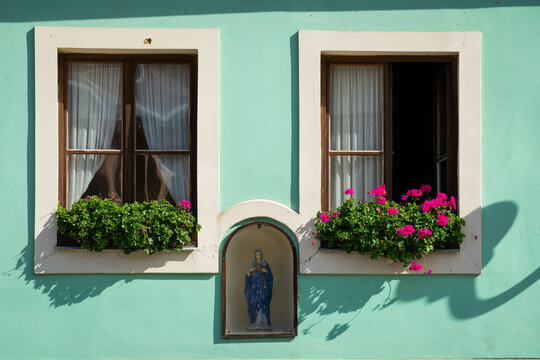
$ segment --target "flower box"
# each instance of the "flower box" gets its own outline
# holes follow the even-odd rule
[[[361,201],[357,202],[352,198],[353,190],[348,188],[344,194],[352,196],[335,210],[327,212],[318,212],[315,224],[317,231],[314,235],[319,242],[321,248],[334,250],[341,249],[348,253],[355,251],[375,259],[381,256],[408,267],[414,271],[418,271],[421,267],[416,266],[418,260],[428,253],[435,250],[457,250],[465,235],[461,231],[466,222],[456,214],[456,202],[454,197],[449,197],[443,193],[438,193],[434,199],[427,196],[431,191],[431,186],[424,185],[419,189],[412,189],[402,196],[402,204],[386,199],[385,184],[368,192],[372,196],[373,201]]]
[[[144,250],[148,255],[156,252],[173,250],[182,251],[185,244],[191,241],[193,233],[201,229],[190,209],[191,205],[186,199],[176,207],[165,200],[157,201],[125,203],[121,204],[119,199],[113,196],[109,198],[101,198],[97,196],[90,196],[73,203],[70,211],[58,205],[56,213],[59,234],[74,240],[80,247],[90,251],[100,251],[110,248],[122,249],[126,254],[139,250]]]

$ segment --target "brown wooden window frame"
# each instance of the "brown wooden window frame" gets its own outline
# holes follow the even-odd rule
[[[135,155],[145,155],[190,154],[190,173],[189,190],[193,213],[196,214],[197,208],[196,170],[197,158],[196,150],[197,130],[197,54],[153,54],[149,55],[131,54],[88,54],[60,53],[58,57],[59,113],[59,149],[58,200],[61,206],[67,206],[67,159],[69,154],[97,154],[118,155],[122,156],[121,166],[122,202],[131,202],[135,201]],[[122,116],[121,149],[94,150],[68,149],[68,123],[67,94],[68,66],[70,62],[89,63],[111,63],[122,64]],[[135,149],[136,128],[135,123],[135,69],[137,64],[188,64],[190,76],[190,101],[189,150],[145,150]]]
[[[454,55],[445,56],[433,55],[373,56],[355,56],[321,55],[321,188],[321,210],[330,211],[330,157],[344,155],[355,156],[382,156],[382,173],[383,183],[387,185],[388,198],[392,198],[392,142],[393,138],[392,121],[393,114],[392,93],[392,64],[402,62],[414,62],[447,63],[449,77],[447,80],[450,87],[447,97],[450,105],[447,106],[448,115],[447,128],[448,159],[449,161],[447,177],[448,185],[448,192],[453,195],[458,195],[458,95],[457,91],[458,85],[458,57]],[[329,103],[330,69],[331,65],[371,65],[383,67],[383,151],[330,150],[330,122]]]

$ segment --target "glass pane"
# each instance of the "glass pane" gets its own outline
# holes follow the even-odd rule
[[[190,159],[189,155],[136,155],[136,201],[144,201],[166,199],[173,203],[184,200],[190,200]]]
[[[346,66],[336,65],[330,67],[329,99],[330,129],[330,150],[382,150],[383,106],[383,66],[365,65]]]
[[[190,99],[189,64],[138,64],[136,72],[136,114],[137,118],[136,129],[136,149],[164,150],[189,150]]]
[[[109,194],[116,193],[121,199],[122,195],[121,174],[121,155],[85,154],[70,154],[68,157],[68,209],[76,201],[89,195],[100,195],[106,198]]]
[[[382,156],[332,156],[330,159],[330,208],[333,209],[342,204],[350,195],[344,195],[344,191],[349,188],[352,188],[354,192],[353,198],[360,200],[370,200],[373,198],[366,192],[382,184]]]
[[[121,149],[122,94],[122,64],[74,63],[68,63],[68,87],[67,91],[68,103],[68,149]]]

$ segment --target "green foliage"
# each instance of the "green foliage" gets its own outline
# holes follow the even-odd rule
[[[460,231],[466,222],[454,213],[452,207],[442,205],[425,213],[416,202],[408,202],[400,204],[390,200],[383,204],[372,202],[357,202],[353,199],[348,199],[334,212],[318,212],[315,225],[317,230],[316,238],[321,242],[321,247],[343,249],[348,253],[355,251],[375,259],[381,256],[406,266],[413,260],[418,259],[435,249],[450,248],[458,248],[465,235]],[[412,234],[405,236],[398,233],[399,228],[410,224],[415,230]],[[444,226],[437,224],[437,215],[448,217],[448,223]],[[429,229],[433,234],[420,238],[417,232],[421,229]],[[399,210],[399,214],[387,214],[389,207]]]
[[[147,254],[174,249],[182,251],[184,244],[190,241],[191,234],[200,230],[200,226],[193,215],[188,209],[176,207],[165,200],[158,201],[126,203],[121,205],[113,199],[107,198],[103,199],[96,196],[92,196],[75,202],[69,211],[59,205],[56,213],[59,233],[76,240],[82,248],[92,251],[101,251],[106,248],[120,248],[127,254],[137,250],[144,250]]]

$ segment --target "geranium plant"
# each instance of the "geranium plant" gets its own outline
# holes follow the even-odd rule
[[[137,250],[144,250],[147,254],[174,249],[182,251],[184,244],[190,241],[193,233],[200,230],[200,226],[191,212],[191,205],[189,201],[185,200],[175,206],[164,200],[158,201],[123,203],[113,194],[106,198],[101,198],[97,196],[89,196],[74,203],[69,211],[59,205],[56,212],[59,233],[75,240],[82,248],[92,251],[101,251],[106,248],[116,248],[121,249],[127,254]]]
[[[418,271],[423,268],[422,264],[415,261],[420,259],[426,254],[436,249],[458,248],[464,237],[461,230],[466,222],[456,214],[456,202],[454,197],[449,197],[443,193],[438,193],[434,199],[428,196],[431,191],[431,186],[423,185],[418,189],[412,189],[402,196],[402,204],[386,199],[386,189],[384,184],[368,192],[372,197],[373,201],[362,201],[356,202],[352,197],[345,200],[343,204],[334,211],[317,213],[317,219],[315,224],[317,231],[314,235],[321,242],[321,247],[332,248],[340,248],[348,252],[357,251],[362,254],[369,255],[372,259],[376,259],[380,256],[399,263],[413,271]],[[353,189],[347,189],[344,194],[353,195]],[[432,273],[430,268],[426,273]]]

